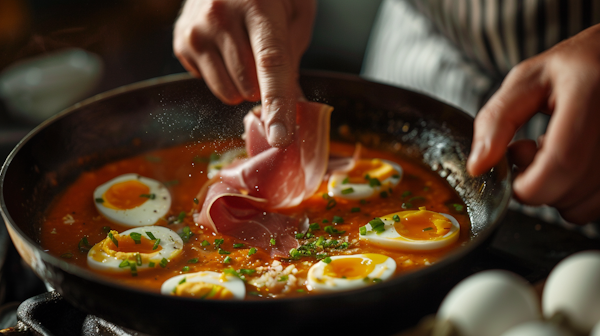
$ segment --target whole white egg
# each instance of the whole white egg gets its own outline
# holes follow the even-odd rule
[[[167,214],[171,205],[171,197],[167,188],[161,183],[155,180],[135,174],[124,174],[113,179],[101,185],[96,188],[93,195],[96,208],[104,217],[113,222],[126,226],[131,227],[151,225],[155,224],[159,219]]]
[[[541,318],[537,296],[532,287],[523,279],[509,272],[498,270],[491,270],[478,273],[469,277],[461,282],[451,290],[442,303],[436,317],[439,321],[447,320],[457,328],[461,336],[497,336],[519,324]]]
[[[549,318],[558,312],[565,314],[571,326],[583,333],[589,333],[594,326],[600,319],[600,251],[585,251],[573,255],[560,262],[551,272],[545,285],[542,297],[542,305],[544,317]]]
[[[571,332],[555,325],[544,321],[530,321],[518,325],[510,329],[500,336],[574,336]]]

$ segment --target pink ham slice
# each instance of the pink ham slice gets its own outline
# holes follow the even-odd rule
[[[273,209],[286,208],[298,205],[317,191],[327,169],[329,146],[329,123],[332,107],[323,104],[308,102],[298,102],[297,107],[297,127],[292,144],[284,149],[270,147],[267,142],[263,124],[260,120],[260,107],[253,110],[244,118],[246,147],[249,158],[235,162],[221,171],[218,176],[217,182],[211,185],[206,193],[201,211],[195,218],[197,223],[209,226],[215,231],[247,241],[249,245],[270,250],[272,256],[286,257],[290,249],[299,246],[292,234],[305,224],[304,219],[294,218],[269,211]],[[271,245],[271,238],[275,238],[276,245]]]

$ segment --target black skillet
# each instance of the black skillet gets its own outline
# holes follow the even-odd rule
[[[299,79],[308,99],[334,105],[331,133],[333,139],[391,150],[420,161],[448,181],[467,204],[472,226],[470,241],[441,261],[429,267],[364,289],[328,295],[312,295],[302,298],[233,302],[205,301],[165,296],[125,287],[45,253],[39,245],[38,233],[44,212],[53,198],[82,172],[99,167],[106,163],[150,150],[186,142],[238,137],[242,134],[242,117],[253,104],[225,106],[213,96],[202,81],[183,75],[174,75],[134,84],[96,96],[72,107],[41,125],[24,138],[9,156],[0,173],[0,198],[2,214],[12,239],[24,260],[46,281],[76,307],[119,325],[149,334],[304,334],[387,334],[416,323],[419,317],[434,311],[448,290],[458,282],[499,223],[510,197],[510,175],[505,159],[484,176],[473,178],[465,172],[465,163],[471,144],[473,119],[457,109],[420,94],[339,74],[306,73]]]

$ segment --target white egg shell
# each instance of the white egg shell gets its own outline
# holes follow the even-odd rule
[[[523,279],[509,272],[497,270],[479,272],[469,277],[461,282],[451,290],[442,303],[436,317],[440,320],[448,320],[461,332],[461,336],[497,336],[518,324],[539,319],[540,311],[537,297],[532,287]]]
[[[185,274],[180,274],[165,281],[161,287],[161,294],[166,295],[173,295],[172,293],[179,283],[185,278],[187,282],[203,282],[222,286],[228,289],[233,294],[233,298],[237,300],[243,300],[245,297],[246,291],[244,282],[240,279],[232,275],[209,271],[202,272]]]
[[[600,321],[598,321],[590,333],[590,336],[600,336]]]
[[[547,322],[541,321],[530,321],[518,325],[510,329],[500,336],[573,336],[573,333],[567,330],[561,328],[553,324]]]
[[[393,259],[383,255],[373,254],[380,258],[386,258],[383,262],[375,264],[375,268],[369,274],[357,279],[352,279],[336,278],[324,275],[324,270],[327,265],[324,261],[320,261],[312,266],[309,270],[307,278],[307,286],[309,290],[322,293],[333,292],[356,289],[367,286],[372,283],[364,280],[365,277],[372,279],[379,279],[386,282],[394,273],[396,268],[396,263]],[[348,255],[330,256],[332,261],[348,258],[362,258],[364,262],[374,260],[367,254],[358,254],[356,255]]]
[[[160,239],[159,245],[161,249],[153,254],[149,259],[155,263],[155,267],[159,267],[160,261],[164,258],[170,261],[179,256],[183,248],[183,242],[180,236],[175,232],[165,227],[157,226],[148,226],[146,227],[138,227],[119,233],[122,236],[126,236],[133,232],[139,233],[148,238],[147,232],[150,232],[155,238]],[[88,253],[87,258],[88,265],[92,268],[100,271],[117,272],[130,272],[130,267],[121,268],[119,266],[123,260],[109,255],[99,248],[101,242],[92,247]],[[136,266],[138,271],[143,271],[150,268],[148,263],[143,263],[142,266]]]
[[[583,333],[588,333],[600,319],[600,251],[585,251],[571,256],[560,262],[551,272],[546,282],[542,297],[542,306],[545,319],[549,318],[559,311],[565,314],[572,326]]]
[[[385,225],[385,231],[379,234],[373,231],[371,225],[367,223],[366,228],[367,232],[366,235],[360,235],[358,239],[367,241],[373,244],[388,248],[412,251],[421,251],[434,250],[446,247],[457,241],[459,237],[460,225],[454,217],[448,214],[439,213],[443,216],[449,219],[452,224],[452,227],[446,235],[432,240],[416,240],[408,238],[402,236],[396,231],[393,220],[381,218]]]
[[[171,206],[171,196],[167,188],[161,183],[155,180],[135,174],[124,174],[113,179],[97,187],[93,193],[94,203],[98,211],[106,218],[112,222],[131,227],[151,225],[155,224],[159,219],[167,214]],[[149,199],[139,206],[131,209],[121,210],[113,209],[108,207],[102,202],[95,201],[102,198],[104,194],[113,184],[124,182],[136,179],[150,188],[150,193],[155,195],[155,199]]]
[[[346,172],[334,172],[330,177],[328,183],[328,194],[332,197],[338,197],[346,199],[355,200],[365,199],[379,194],[383,186],[386,186],[386,191],[388,187],[395,187],[401,180],[403,172],[401,166],[396,163],[386,160],[380,160],[392,166],[397,173],[397,177],[392,176],[380,182],[381,182],[382,186],[378,186],[372,187],[366,182],[361,184],[355,183],[342,183],[348,176]],[[349,188],[353,188],[353,192],[349,193],[345,193],[342,191]]]

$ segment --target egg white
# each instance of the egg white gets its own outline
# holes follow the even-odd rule
[[[239,148],[235,148],[225,152],[221,154],[217,160],[211,161],[208,165],[208,171],[207,176],[209,179],[213,177],[218,173],[225,167],[232,163],[235,159],[245,157],[247,154],[245,148],[241,147]]]
[[[446,247],[456,242],[459,237],[460,225],[454,217],[448,214],[440,213],[439,214],[449,219],[452,224],[452,226],[448,233],[443,236],[434,238],[430,240],[418,240],[405,237],[399,234],[394,227],[395,222],[392,218],[393,214],[387,215],[379,218],[384,222],[385,231],[378,233],[372,230],[371,224],[366,224],[366,235],[359,234],[359,239],[366,241],[372,244],[394,249],[413,251],[417,251],[434,250]]]
[[[166,280],[161,287],[161,293],[164,295],[174,295],[175,288],[185,279],[185,282],[191,283],[196,282],[203,282],[218,285],[227,288],[233,295],[233,299],[238,300],[243,300],[245,297],[246,291],[244,282],[240,279],[232,275],[225,274],[211,271],[204,271],[195,273],[181,274]]]
[[[113,179],[103,184],[96,188],[93,195],[96,208],[103,216],[112,222],[131,227],[151,225],[155,224],[159,219],[167,214],[171,205],[171,196],[167,188],[161,182],[135,174],[124,174]],[[154,194],[154,199],[147,199],[143,204],[131,209],[118,210],[107,207],[105,203],[96,201],[99,199],[104,199],[103,195],[112,185],[131,180],[137,180],[150,188],[149,194]]]
[[[159,267],[163,258],[170,261],[176,258],[181,254],[183,246],[183,242],[180,236],[175,232],[167,228],[159,226],[148,226],[144,227],[139,227],[124,231],[119,234],[121,236],[128,236],[133,232],[138,233],[149,239],[148,231],[156,238],[161,240],[158,245],[162,248],[159,251],[151,253],[143,258],[148,260],[140,266],[136,266],[138,271],[150,269],[149,262],[154,262],[154,268]],[[103,240],[92,247],[88,253],[87,258],[88,265],[92,268],[100,271],[117,272],[131,272],[129,267],[120,268],[119,266],[125,258],[120,259],[114,256],[107,254],[102,248]]]
[[[381,181],[380,180],[381,186],[377,186],[371,187],[366,179],[364,183],[343,183],[348,176],[348,172],[334,172],[330,177],[327,184],[329,197],[338,197],[351,200],[355,200],[366,199],[378,194],[382,191],[387,191],[387,189],[395,187],[401,180],[403,173],[401,166],[396,163],[386,160],[381,159],[381,161],[390,165],[391,165],[396,172],[397,177],[391,176]],[[341,192],[348,189],[353,188],[353,192],[347,193]]]
[[[307,288],[312,291],[323,293],[350,290],[367,286],[373,284],[372,279],[379,279],[382,281],[388,280],[394,273],[396,268],[396,263],[393,259],[383,255],[377,254],[376,256],[386,259],[381,263],[375,264],[374,270],[358,279],[349,279],[332,277],[324,274],[325,268],[328,264],[323,261],[319,261],[309,269],[307,281]],[[348,258],[362,258],[364,262],[374,262],[372,258],[367,254],[358,254],[354,255],[350,255],[330,256],[331,263],[335,263],[338,260]]]

